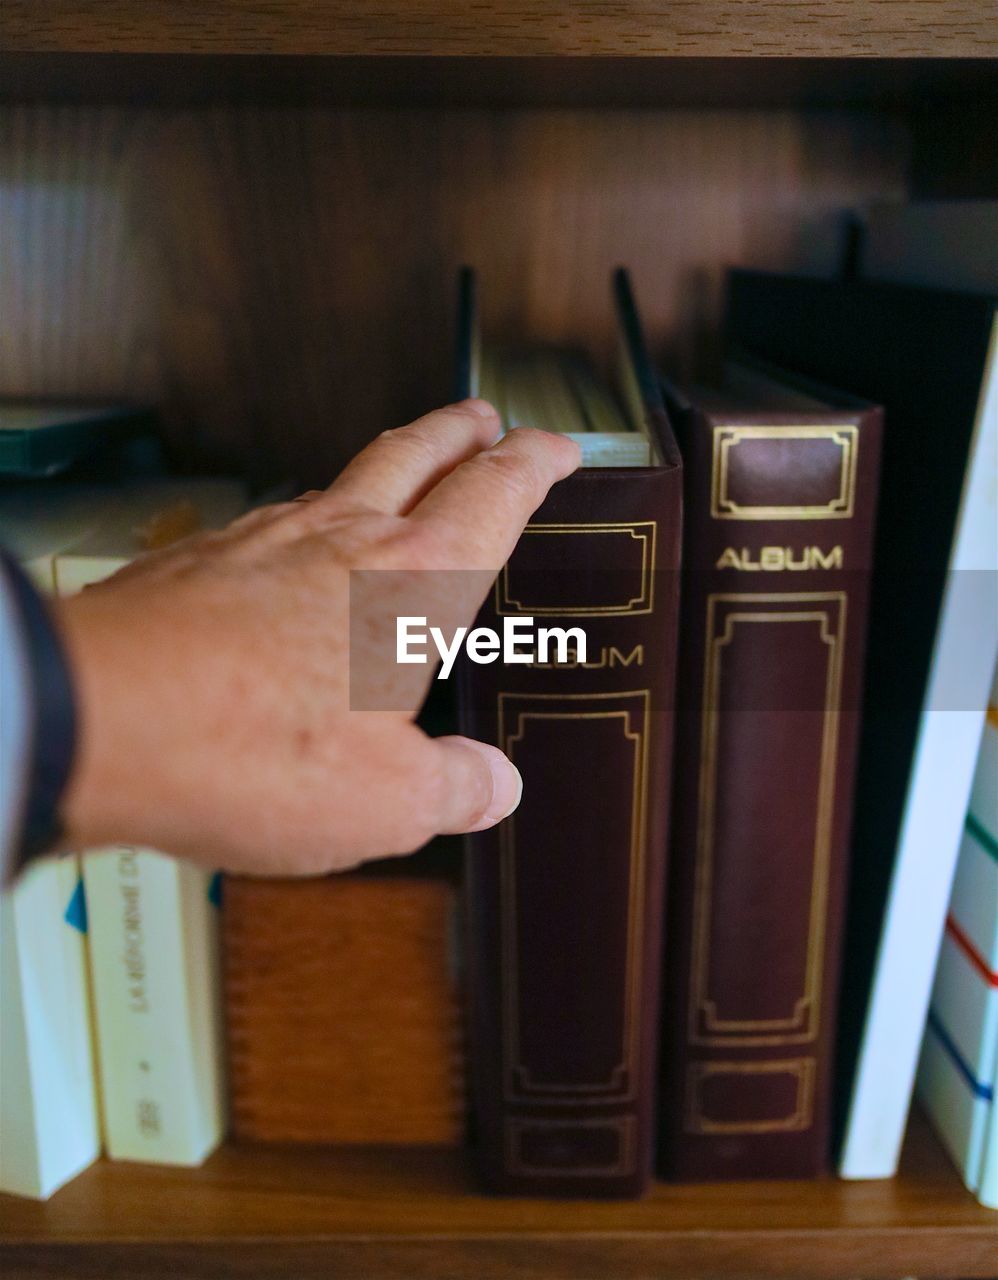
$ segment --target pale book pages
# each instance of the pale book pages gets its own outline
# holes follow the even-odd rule
[[[91,512],[84,527],[71,541],[54,551],[52,572],[57,594],[66,596],[109,576],[149,548],[149,535],[155,535],[159,522],[169,525],[171,513],[178,513],[177,533],[194,532],[200,528],[222,528],[245,511],[247,503],[243,485],[228,480],[192,479],[188,480],[156,480],[117,488],[109,496],[99,491],[97,510]]]
[[[501,414],[505,431],[527,426],[567,435],[581,446],[583,467],[646,467],[654,461],[652,445],[641,420],[633,423],[581,357],[550,347],[507,350],[484,343],[477,360],[477,393],[494,404]]]
[[[39,590],[51,594],[54,590],[54,562],[57,555],[94,531],[117,501],[117,491],[110,486],[54,486],[42,495],[36,485],[10,486],[0,493],[0,542],[17,560]]]

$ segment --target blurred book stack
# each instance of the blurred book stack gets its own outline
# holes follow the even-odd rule
[[[44,1197],[104,1151],[112,1158],[196,1164],[220,1141],[224,1128],[217,911],[211,899],[211,873],[151,850],[120,846],[38,863],[0,899],[3,915],[0,1020],[0,1188]],[[135,410],[32,407],[29,430],[27,410],[2,411],[0,437],[28,434],[40,473],[67,472],[56,479],[25,478],[24,449],[15,455],[17,480],[0,487],[0,539],[19,559],[41,590],[64,598],[111,575],[141,553],[200,529],[223,526],[246,509],[246,491],[238,481],[167,478],[157,474],[156,448],[135,451],[126,430],[150,420]],[[135,466],[136,457],[155,460],[153,465]]]

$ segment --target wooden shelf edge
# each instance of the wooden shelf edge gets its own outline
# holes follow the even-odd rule
[[[922,1117],[915,1117],[898,1179],[879,1183],[808,1182],[658,1186],[641,1202],[571,1202],[487,1198],[475,1192],[465,1153],[437,1150],[317,1149],[225,1147],[197,1171],[100,1162],[43,1205],[0,1196],[0,1269],[6,1280],[24,1276],[77,1274],[131,1275],[140,1258],[144,1278],[245,1275],[251,1263],[265,1273],[311,1276],[370,1274],[586,1277],[705,1276],[816,1277],[991,1276],[998,1239],[998,1216],[980,1207],[964,1189]]]
[[[242,1280],[249,1276],[293,1276],[297,1280],[328,1280],[332,1277],[404,1276],[409,1280],[440,1280],[444,1277],[490,1276],[493,1280],[608,1280],[689,1280],[689,1276],[769,1280],[841,1280],[861,1274],[866,1280],[900,1280],[917,1272],[921,1280],[961,1276],[966,1280],[987,1280],[994,1275],[994,1239],[914,1241],[903,1244],[843,1237],[828,1241],[738,1242],[726,1246],[696,1236],[687,1240],[558,1240],[529,1236],[491,1239],[347,1239],[315,1243],[248,1242],[238,1245],[147,1246],[97,1246],[12,1249],[0,1243],[0,1262],[5,1280],[37,1280],[41,1277],[94,1276],[149,1280]]]
[[[195,6],[177,0],[5,0],[4,45],[10,51],[270,53],[559,56],[637,55],[710,56],[796,54],[804,56],[988,56],[998,53],[998,41],[985,0],[963,0],[959,4],[927,5],[919,0],[881,0],[874,8],[865,0],[775,6],[767,0],[746,0],[735,6],[720,0],[673,6],[630,0],[608,6],[600,0],[582,0],[529,7],[512,0],[480,0],[471,13],[456,0],[384,0],[356,3],[351,0],[272,0],[266,5],[249,6],[234,0],[207,0]]]

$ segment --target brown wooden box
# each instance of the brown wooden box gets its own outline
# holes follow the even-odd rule
[[[446,879],[342,876],[315,880],[268,881],[230,878],[225,884],[223,904],[224,990],[232,1129],[235,1138],[316,1143],[458,1144],[462,1140],[464,1103],[461,1017],[453,960],[455,889]]]

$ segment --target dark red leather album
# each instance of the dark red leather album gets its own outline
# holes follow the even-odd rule
[[[662,1071],[662,1171],[674,1180],[806,1176],[822,1172],[828,1159],[833,1044],[881,432],[881,411],[863,402],[793,385],[750,366],[729,366],[721,390],[666,395],[682,450],[686,490],[686,525],[676,734],[681,747],[675,774]]]
[[[587,659],[463,667],[461,695],[462,732],[500,745],[524,775],[523,803],[499,828],[469,836],[467,866],[473,1120],[479,1162],[486,1184],[495,1191],[536,1195],[627,1197],[643,1192],[652,1168],[662,910],[672,747],[672,719],[681,523],[681,463],[655,379],[649,367],[626,277],[620,272],[615,283],[621,337],[623,397],[630,395],[636,427],[651,439],[652,466],[583,468],[555,487],[526,530],[480,615],[479,623],[500,630],[504,619],[532,617],[537,625],[585,628]],[[462,393],[478,392],[473,280],[465,275],[462,287]]]

